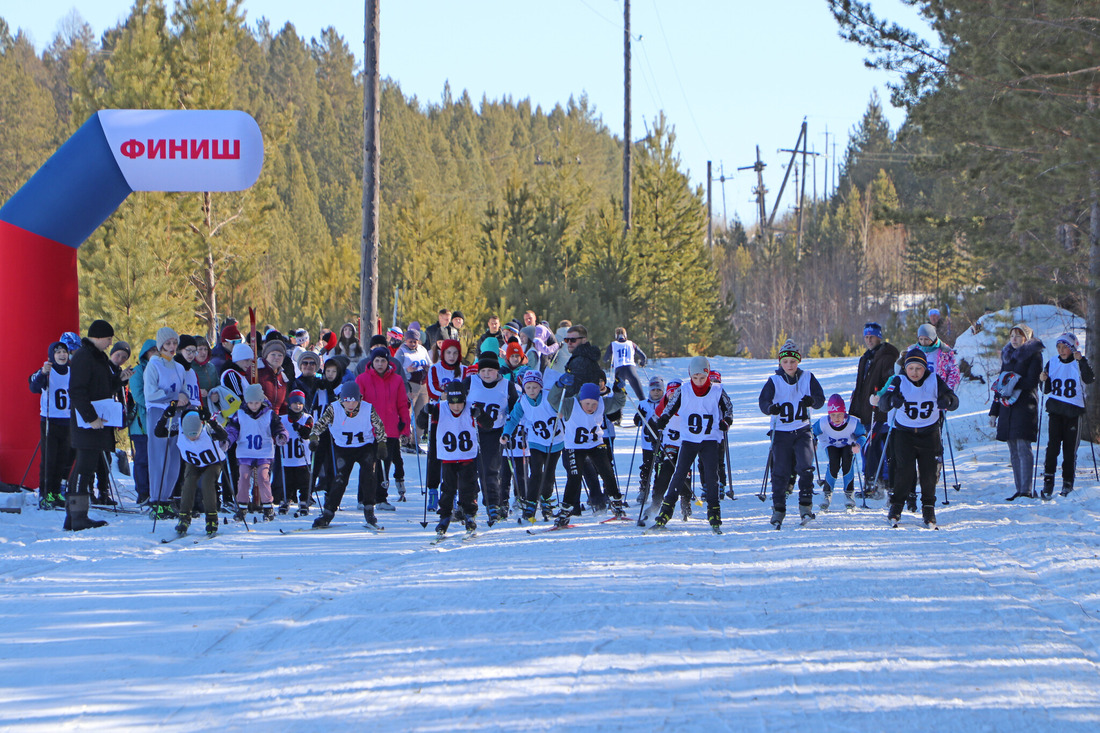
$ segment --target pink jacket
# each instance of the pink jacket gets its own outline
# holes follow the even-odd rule
[[[388,438],[393,438],[410,435],[410,406],[404,381],[390,364],[385,373],[381,376],[370,366],[361,374],[355,380],[361,392],[362,398],[373,406],[382,420]]]

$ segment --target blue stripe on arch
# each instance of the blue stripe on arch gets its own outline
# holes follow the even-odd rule
[[[0,219],[28,231],[74,248],[78,247],[112,214],[131,192],[112,154],[97,115],[92,115],[47,161],[26,184],[19,189],[0,210]]]

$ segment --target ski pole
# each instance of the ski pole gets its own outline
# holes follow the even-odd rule
[[[228,464],[228,459],[226,456],[223,460],[223,464],[230,479],[233,478]],[[236,498],[236,487],[234,487],[234,502],[237,514],[240,512],[240,505]],[[243,522],[247,532],[251,531],[248,525],[247,517],[245,515]],[[228,518],[225,519],[225,524],[228,524]]]
[[[946,465],[942,460],[940,461],[941,469],[940,475],[942,475],[944,486],[944,499],[942,503],[945,506],[950,504],[948,497],[948,484],[946,472]]]
[[[1100,482],[1100,470],[1097,466],[1097,460],[1095,450],[1095,439],[1089,421],[1087,405],[1087,394],[1083,393],[1086,399],[1086,408],[1084,412],[1086,430],[1088,433],[1088,439],[1094,465],[1094,474],[1098,482]]]
[[[874,477],[874,481],[878,482],[886,456],[890,439],[894,426],[894,417],[892,416],[889,423],[885,439],[884,439],[882,451]]]
[[[39,449],[42,445],[41,437],[28,463],[25,471],[19,485],[21,488],[25,488],[25,481],[30,469],[31,465],[33,465],[34,460],[38,453]]]
[[[945,431],[946,431],[949,453],[952,465],[953,474],[955,482],[952,487],[957,491],[960,491],[961,485],[958,478],[951,436],[948,419],[945,414],[944,423]]]
[[[772,415],[770,423],[770,428],[768,433],[769,437],[769,452],[764,475],[760,491],[756,497],[762,502],[766,502],[766,486],[768,477],[773,460],[774,439],[775,435],[776,416]]]
[[[727,495],[730,500],[736,500],[735,492],[733,486],[731,461],[728,431],[723,431],[723,438],[726,461],[727,485]]]
[[[1044,394],[1040,389],[1039,402],[1039,408],[1037,433],[1035,454],[1035,458],[1033,462],[1033,470],[1032,483],[1030,489],[1030,493],[1035,497],[1036,491],[1036,486],[1039,458],[1039,451],[1041,443],[1041,432],[1043,417]]]
[[[822,478],[820,470],[820,464],[818,452],[818,439],[814,436],[813,443],[813,448],[817,478],[818,487],[824,490],[826,486],[825,482]]]
[[[858,471],[857,475],[860,487],[862,502],[862,508],[868,508],[866,502],[866,490],[863,475],[865,468],[862,452],[856,455],[859,460],[857,467]]]
[[[629,467],[628,472],[628,476],[625,490],[623,493],[623,501],[625,506],[628,496],[629,488],[631,480],[638,442],[642,431],[637,431]]]
[[[113,498],[115,502],[112,508],[116,516],[119,510],[119,506],[121,502],[121,496],[117,489],[117,486],[113,486],[114,478],[111,469],[111,465],[108,451],[102,451],[102,457],[105,462],[107,477],[108,481],[106,486],[107,496],[109,500]]]

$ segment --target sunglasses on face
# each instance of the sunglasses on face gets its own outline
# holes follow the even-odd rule
[[[567,337],[563,339],[563,340],[568,343],[573,343],[579,341],[579,337]]]
[[[233,346],[237,345],[242,343],[244,341],[241,339],[230,339],[228,342]]]

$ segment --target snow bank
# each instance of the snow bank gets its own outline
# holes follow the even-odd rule
[[[1055,339],[1062,333],[1071,332],[1077,336],[1083,349],[1086,335],[1084,319],[1064,309],[1050,305],[1030,305],[989,313],[981,317],[972,327],[961,334],[954,345],[958,360],[964,360],[971,365],[975,374],[980,374],[988,380],[1000,372],[1000,350],[1007,341],[1007,330],[1013,325],[1022,322],[1031,327],[1036,337],[1043,341],[1046,347],[1045,358],[1050,359],[1056,352],[1054,346]]]

